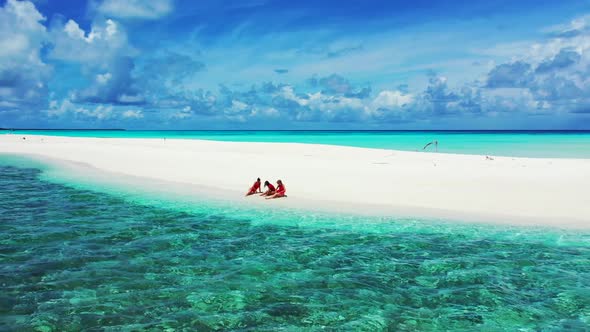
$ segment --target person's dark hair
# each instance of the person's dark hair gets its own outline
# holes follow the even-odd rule
[[[283,182],[279,179],[278,181],[277,179],[277,183],[281,183]]]
[[[260,182],[262,180],[259,178],[257,178],[257,182]]]
[[[269,181],[265,181],[264,184],[265,187],[268,187],[269,183],[270,185]]]

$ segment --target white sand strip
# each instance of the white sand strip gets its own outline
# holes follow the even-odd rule
[[[163,181],[208,187],[222,191],[235,200],[262,200],[258,197],[243,198],[243,194],[257,177],[274,182],[281,178],[286,185],[288,198],[266,203],[281,206],[325,208],[330,210],[393,214],[420,217],[436,217],[560,226],[590,227],[590,159],[539,159],[503,157],[494,157],[491,161],[484,156],[425,153],[320,145],[288,143],[265,143],[221,142],[199,140],[157,139],[82,138],[29,135],[0,135],[0,153],[23,154],[86,164],[99,170]]]

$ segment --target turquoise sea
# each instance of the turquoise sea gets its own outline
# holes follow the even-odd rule
[[[588,331],[590,327],[590,230],[485,225],[460,222],[353,216],[299,211],[258,209],[221,202],[187,201],[131,188],[69,178],[54,167],[11,156],[0,156],[0,331],[554,331]]]
[[[86,137],[149,138],[188,139],[200,139],[245,142],[287,142],[340,145],[371,148],[392,149],[412,151],[421,151],[428,142],[438,140],[438,151],[445,153],[474,154],[504,156],[572,158],[590,158],[590,131],[133,131],[45,130],[41,131],[19,130],[15,134],[32,134]],[[434,151],[434,147],[430,146],[426,151]]]

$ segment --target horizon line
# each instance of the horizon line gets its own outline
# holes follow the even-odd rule
[[[196,131],[219,132],[224,132],[233,131],[238,132],[242,131],[275,132],[356,132],[590,132],[590,129],[134,129],[112,128],[31,128],[0,128],[0,131],[127,131],[131,132],[142,131],[174,131],[183,132]]]

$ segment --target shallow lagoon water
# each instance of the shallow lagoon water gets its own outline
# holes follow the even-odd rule
[[[242,330],[246,331],[305,330],[425,331],[458,330],[585,331],[590,325],[590,231],[530,228],[419,220],[249,209],[222,203],[185,203],[176,205],[160,199],[76,183],[59,182],[41,165],[13,162],[0,167],[0,330],[76,331],[81,330],[130,331],[134,330],[179,331]]]
[[[523,157],[568,158],[590,158],[590,131],[257,131],[253,130],[237,131],[226,130],[214,131],[192,130],[182,131],[170,130],[166,131],[148,130],[129,131],[55,130],[18,130],[14,134],[27,134],[78,137],[125,138],[203,139],[208,140],[242,142],[268,142],[321,144],[412,151],[422,151],[426,143],[436,140],[438,144],[438,151],[444,153],[472,154]],[[431,146],[424,151],[435,151],[434,146]]]

